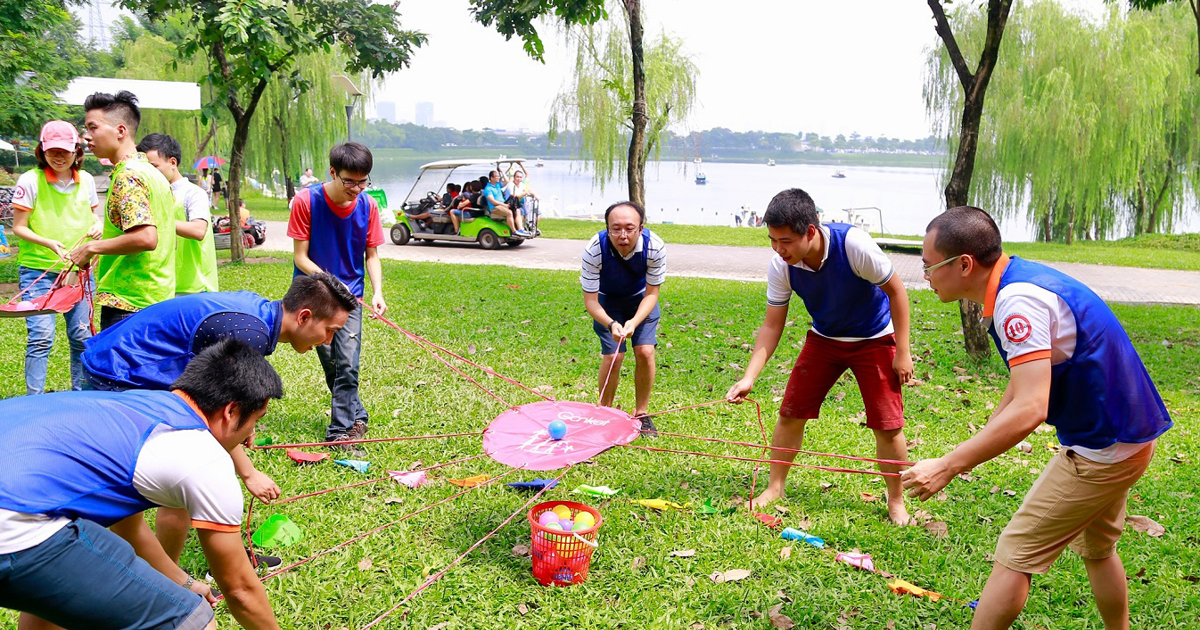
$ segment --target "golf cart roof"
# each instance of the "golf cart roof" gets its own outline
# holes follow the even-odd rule
[[[524,158],[511,158],[503,157],[496,159],[455,159],[435,161],[421,166],[421,170],[436,170],[453,169],[465,166],[486,165],[501,163],[523,163]]]

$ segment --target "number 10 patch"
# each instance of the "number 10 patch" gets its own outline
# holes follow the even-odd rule
[[[1032,330],[1029,320],[1023,315],[1017,314],[1013,314],[1006,318],[1003,324],[1003,330],[1008,340],[1013,343],[1020,343],[1026,341],[1031,336]]]

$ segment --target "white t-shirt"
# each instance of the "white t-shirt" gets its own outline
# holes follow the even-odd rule
[[[600,293],[600,272],[603,260],[600,235],[596,234],[589,242],[585,249],[582,260],[581,283],[583,291],[587,293]],[[658,235],[651,231],[648,250],[646,255],[647,265],[646,284],[653,286],[659,286],[665,281],[666,269],[666,262],[665,243]],[[643,251],[644,239],[639,235],[635,242],[635,247],[625,259],[629,260]]]
[[[1010,368],[1029,361],[1048,358],[1052,365],[1057,365],[1071,358],[1075,350],[1077,333],[1074,315],[1065,301],[1055,293],[1029,282],[1012,282],[997,292],[992,318]],[[1127,459],[1146,447],[1150,443],[1118,443],[1102,449],[1091,449],[1079,446],[1067,447],[1088,459],[1100,463],[1115,463]]]
[[[224,532],[239,531],[242,518],[243,496],[230,456],[207,429],[177,430],[160,424],[146,440],[136,464],[133,479],[134,488],[147,500],[159,506],[185,509],[191,517],[193,527]],[[70,522],[68,518],[21,513],[0,509],[0,554],[13,553],[27,549],[43,542]]]
[[[851,226],[846,232],[844,242],[847,258],[851,268],[856,275],[877,286],[887,283],[895,273],[893,264],[866,231]],[[793,294],[788,266],[780,256],[774,256],[771,260],[767,278],[767,290],[768,306],[787,306]],[[854,342],[881,337],[894,333],[894,327],[890,319],[888,325],[878,333],[869,338],[845,337],[833,337],[824,334],[814,326],[813,331],[819,335],[833,340]],[[825,246],[822,256],[822,267],[828,258],[830,233],[828,226],[819,226],[823,234]],[[807,272],[814,272],[801,260],[794,267]]]
[[[211,210],[208,194],[198,186],[192,183],[183,176],[171,184],[175,199],[183,202],[185,209],[187,221],[202,219],[212,225]]]
[[[38,184],[37,170],[22,173],[17,180],[11,203],[16,209],[26,211],[33,211],[36,207]],[[75,190],[76,186],[83,186],[88,195],[91,208],[94,209],[98,207],[99,203],[93,176],[88,172],[81,170],[78,172],[78,182],[72,179],[54,181],[49,183],[60,192],[67,194]]]

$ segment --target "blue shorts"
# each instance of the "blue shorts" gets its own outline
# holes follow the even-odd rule
[[[103,628],[107,630],[203,630],[214,617],[213,609],[201,596],[177,584],[136,556],[132,547],[122,538],[92,521],[77,518],[40,544],[25,550],[0,556],[0,607],[27,612],[65,628]]]
[[[648,345],[657,345],[656,332],[660,317],[660,307],[656,304],[653,310],[641,324],[636,328],[631,338],[624,341],[618,346],[609,329],[604,328],[600,323],[593,320],[593,328],[600,340],[602,356],[626,352],[626,342],[630,342],[633,346]],[[628,298],[616,298],[600,293],[598,297],[601,306],[609,317],[618,322],[624,323],[635,316],[644,295],[639,295]]]

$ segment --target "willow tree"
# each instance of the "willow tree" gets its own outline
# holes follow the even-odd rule
[[[118,52],[124,63],[116,72],[117,78],[152,80],[202,82],[207,72],[206,62],[202,56],[178,60],[175,44],[156,34],[143,32],[136,39],[123,41]],[[227,126],[218,124],[216,117],[207,117],[200,112],[146,109],[142,113],[142,121],[139,130],[143,135],[154,132],[170,135],[180,143],[183,156],[192,160],[182,167],[188,167],[213,147],[228,146],[230,134]]]
[[[204,54],[208,62],[207,83],[213,87],[213,94],[229,113],[233,126],[227,182],[227,205],[231,228],[231,259],[236,262],[244,258],[238,210],[245,158],[252,122],[271,81],[296,79],[299,59],[307,54],[339,48],[345,55],[347,73],[369,72],[375,79],[408,66],[412,51],[427,40],[422,33],[401,29],[397,4],[377,4],[364,0],[214,0],[202,3],[185,0],[116,0],[116,5],[140,14],[155,15],[174,13],[187,17],[188,31],[178,50],[180,60]],[[293,88],[303,90],[303,82],[294,82]]]
[[[943,43],[946,58],[957,81],[926,87],[927,108],[944,129],[953,129],[950,123],[958,113],[957,135],[950,139],[957,147],[944,192],[947,208],[968,205],[985,99],[991,79],[999,58],[999,51],[1011,9],[1012,0],[988,0],[985,11],[986,23],[983,32],[967,38],[956,37],[942,3],[950,4],[951,0],[927,0],[935,21],[935,30]],[[986,357],[991,352],[991,344],[982,321],[982,306],[968,300],[959,300],[965,347],[969,355],[978,358]],[[966,60],[975,50],[979,61],[973,72]],[[955,108],[938,107],[943,101],[957,99]],[[962,87],[960,96],[956,87]]]
[[[347,138],[345,106],[347,96],[345,90],[333,82],[332,77],[343,72],[347,61],[341,52],[335,49],[307,54],[299,57],[294,76],[274,80],[268,85],[251,128],[246,154],[247,171],[264,183],[279,181],[289,199],[294,195],[294,182],[300,170],[310,167],[319,174],[326,166],[329,147]],[[358,85],[369,85],[369,77],[364,73],[355,78]]]
[[[1100,22],[1066,10],[1055,2],[1043,1],[1027,5],[1009,24],[1010,38],[1005,65],[996,70],[979,140],[976,199],[1003,217],[1014,217],[1027,208],[1027,216],[1041,239],[1071,242],[1077,238],[1105,238],[1124,226],[1134,233],[1168,231],[1184,211],[1186,171],[1200,160],[1200,87],[1190,76],[1190,50],[1192,46],[1190,18],[1181,6],[1166,6],[1152,12],[1122,12],[1114,7]],[[929,94],[945,95],[944,86],[953,81],[953,71],[944,54],[933,54],[930,60]],[[978,32],[984,28],[984,15],[975,11],[961,16],[962,32]],[[953,99],[942,98],[939,107],[954,109]],[[1192,176],[1193,190],[1200,183]]]
[[[1151,10],[1168,3],[1175,3],[1182,4],[1186,1],[1187,5],[1190,10],[1192,18],[1194,22],[1197,38],[1193,42],[1192,50],[1196,53],[1197,65],[1194,73],[1200,77],[1200,0],[1129,0],[1129,4],[1134,7],[1140,9]]]
[[[695,81],[700,71],[682,48],[682,42],[663,33],[645,49],[640,4],[637,0],[622,0],[623,19],[581,26],[568,31],[568,40],[574,45],[576,60],[572,84],[555,98],[550,118],[551,138],[562,128],[578,128],[580,140],[579,153],[601,190],[617,171],[626,175],[629,199],[645,207],[645,165],[650,154],[658,159],[661,153],[663,134],[669,126],[687,119],[695,103]]]

